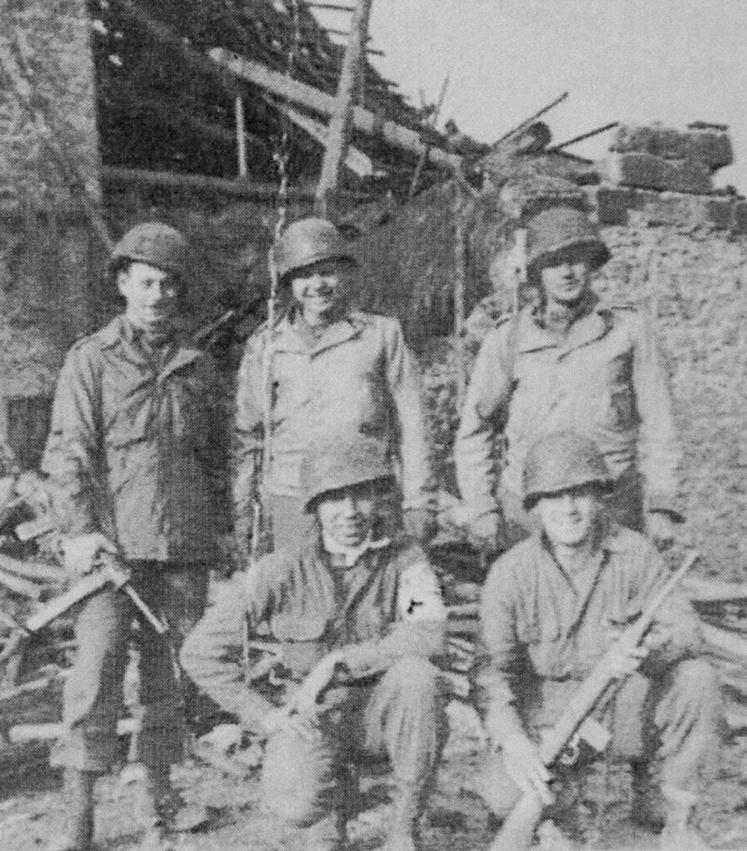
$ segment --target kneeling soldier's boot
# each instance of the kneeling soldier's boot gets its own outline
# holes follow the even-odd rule
[[[90,851],[93,847],[94,821],[94,789],[97,773],[70,768],[66,768],[64,775],[64,794],[66,810],[66,826],[63,834],[48,844],[47,851]]]
[[[335,811],[320,820],[310,827],[305,829],[305,851],[342,851],[346,846],[346,836],[345,823],[341,818],[340,813]]]
[[[665,825],[660,838],[660,848],[670,851],[706,851],[710,848],[692,824],[695,807],[698,799],[694,793],[665,785],[661,789],[663,795],[665,814]]]

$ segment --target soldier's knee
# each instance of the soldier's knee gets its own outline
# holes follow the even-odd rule
[[[389,670],[386,675],[390,685],[406,690],[410,694],[416,694],[428,696],[435,696],[439,687],[439,671],[433,664],[426,659],[415,656],[406,656],[397,661]]]
[[[719,686],[715,669],[707,660],[699,658],[685,660],[679,663],[675,669],[674,678],[675,687],[679,695],[687,699],[689,703],[698,705],[706,708],[717,707],[720,703]]]

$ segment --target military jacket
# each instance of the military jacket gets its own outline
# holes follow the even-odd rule
[[[404,655],[435,656],[442,651],[446,614],[438,581],[422,549],[404,540],[383,539],[366,548],[352,566],[333,566],[316,532],[299,547],[270,554],[251,566],[248,572],[237,576],[199,623],[183,650],[183,660],[188,673],[221,707],[243,718],[263,712],[263,700],[259,694],[248,695],[235,649],[240,640],[242,624],[247,617],[251,645],[267,646],[277,660],[279,669],[292,682],[299,682],[330,650],[341,649],[348,676],[354,680],[376,676]]]
[[[588,564],[578,576],[569,576],[555,559],[541,532],[513,547],[492,566],[483,590],[480,613],[483,640],[487,655],[480,677],[489,704],[488,725],[491,735],[498,741],[521,726],[528,716],[538,716],[536,703],[547,702],[545,716],[554,721],[565,703],[609,646],[615,633],[637,618],[670,572],[656,550],[643,536],[624,527],[612,526],[600,531],[600,539]],[[668,641],[658,652],[657,663],[669,665],[683,657],[700,653],[701,643],[698,617],[687,600],[675,591],[658,612],[659,621],[666,624]]]
[[[418,372],[405,345],[399,323],[392,318],[353,311],[327,329],[321,339],[311,348],[296,331],[291,317],[283,317],[271,334],[272,405],[272,460],[263,482],[269,493],[301,497],[300,474],[301,461],[310,444],[325,438],[362,435],[380,440],[387,451],[401,463],[401,478],[405,507],[423,507],[427,502],[428,457],[423,423]],[[238,376],[235,436],[237,478],[236,497],[238,516],[244,515],[254,482],[251,455],[261,448],[265,397],[265,369],[269,332],[265,330],[248,342]]]
[[[471,377],[455,446],[455,457],[459,487],[470,512],[475,517],[496,509],[493,440],[496,431],[503,431],[507,445],[501,485],[513,494],[522,495],[521,475],[526,451],[536,440],[552,432],[570,430],[593,438],[615,478],[632,468],[642,472],[647,509],[673,509],[678,484],[676,471],[680,456],[665,368],[655,340],[643,317],[634,309],[602,306],[598,301],[590,312],[573,323],[564,341],[541,326],[532,308],[522,309],[515,326],[511,319],[486,334]]]
[[[223,527],[227,507],[224,490],[225,448],[216,401],[216,375],[209,356],[188,344],[174,341],[160,351],[148,353],[125,316],[119,316],[103,329],[79,341],[68,354],[57,383],[50,433],[42,467],[48,473],[61,531],[69,536],[100,530],[116,544],[125,558],[164,561],[201,562],[215,556],[215,533]]]

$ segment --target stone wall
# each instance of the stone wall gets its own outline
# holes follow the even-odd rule
[[[91,281],[97,279],[103,256],[75,197],[84,189],[95,203],[100,197],[98,153],[88,19],[84,0],[0,0],[0,259],[0,439],[10,439],[26,463],[35,463],[48,414],[48,402],[62,358],[71,341],[91,327]]]

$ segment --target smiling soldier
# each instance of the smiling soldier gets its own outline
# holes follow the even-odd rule
[[[275,248],[275,261],[280,284],[292,288],[293,306],[286,317],[248,342],[238,377],[235,437],[237,473],[234,492],[238,546],[245,553],[252,520],[251,505],[257,493],[261,474],[276,549],[300,538],[308,528],[308,517],[304,515],[300,478],[300,464],[308,446],[331,435],[364,437],[379,440],[389,456],[399,462],[405,529],[419,539],[426,538],[434,522],[427,487],[428,468],[418,374],[396,319],[352,310],[349,305],[351,277],[357,264],[343,236],[331,222],[314,217],[296,222],[285,231]],[[267,395],[267,369],[272,383],[271,418],[271,458],[268,470],[259,471]]]
[[[210,360],[179,331],[187,281],[187,246],[182,235],[170,226],[153,222],[134,226],[113,248],[110,271],[127,309],[104,328],[73,345],[58,379],[49,438],[43,462],[63,539],[66,565],[73,576],[92,571],[102,551],[119,555],[131,572],[133,586],[151,610],[170,624],[169,641],[155,635],[146,623],[140,629],[140,695],[143,711],[138,747],[145,778],[141,817],[147,840],[158,846],[171,804],[170,765],[181,760],[183,741],[183,698],[174,676],[170,643],[176,646],[204,612],[209,568],[216,558],[216,535],[228,506],[221,506],[225,465],[216,399],[216,375]],[[76,620],[77,659],[64,688],[64,732],[62,756],[69,799],[69,831],[52,847],[80,851],[92,847],[94,779],[109,769],[118,754],[117,721],[119,716],[130,626],[135,612],[123,593],[108,587],[82,603]]]
[[[497,816],[506,816],[522,792],[534,792],[547,806],[553,805],[549,773],[541,758],[538,744],[544,731],[559,721],[579,687],[624,627],[641,613],[670,573],[655,548],[642,536],[611,521],[602,500],[614,485],[600,452],[590,439],[566,431],[541,438],[527,453],[523,478],[525,510],[536,512],[539,529],[495,562],[486,580],[481,600],[481,627],[488,658],[479,678],[487,700],[486,726],[492,744],[481,786],[484,797]],[[701,655],[702,639],[698,617],[683,595],[675,591],[656,612],[653,626],[641,646],[618,654],[611,676],[627,678],[602,717],[611,730],[610,755],[631,765],[634,795],[632,815],[636,821],[663,832],[659,847],[674,851],[708,848],[693,826],[693,816],[702,796],[703,785],[716,763],[721,709],[716,673]],[[566,794],[588,766],[584,759],[572,766],[558,769],[558,783]],[[570,847],[551,823],[544,825],[545,847],[560,851]],[[549,816],[567,820],[574,814],[564,794]]]
[[[436,576],[422,550],[402,536],[388,537],[386,514],[391,510],[392,466],[377,440],[355,438],[311,446],[302,464],[303,505],[315,524],[303,542],[263,557],[226,587],[184,643],[181,660],[188,673],[223,709],[236,715],[246,729],[263,732],[267,740],[262,781],[264,803],[278,816],[303,828],[308,851],[336,851],[347,846],[345,827],[353,794],[345,795],[346,767],[371,754],[389,757],[396,789],[386,851],[414,851],[418,846],[418,825],[434,775],[446,727],[437,671],[430,660],[442,651],[446,614]],[[247,689],[237,652],[246,618],[252,645],[267,649],[272,669],[260,664]]]
[[[631,306],[604,306],[591,288],[591,274],[609,260],[609,250],[583,212],[569,207],[556,207],[537,214],[527,223],[527,279],[540,292],[539,304],[525,308],[486,334],[472,374],[455,446],[455,457],[459,487],[470,514],[474,533],[492,545],[504,535],[501,513],[511,523],[510,538],[518,539],[534,525],[521,505],[521,472],[528,447],[543,435],[568,428],[591,437],[602,452],[615,482],[606,502],[618,522],[648,534],[657,544],[667,545],[673,537],[672,521],[682,519],[674,507],[679,453],[665,371],[656,341],[644,318]],[[498,483],[494,478],[493,441],[497,433],[505,438],[504,466]]]

